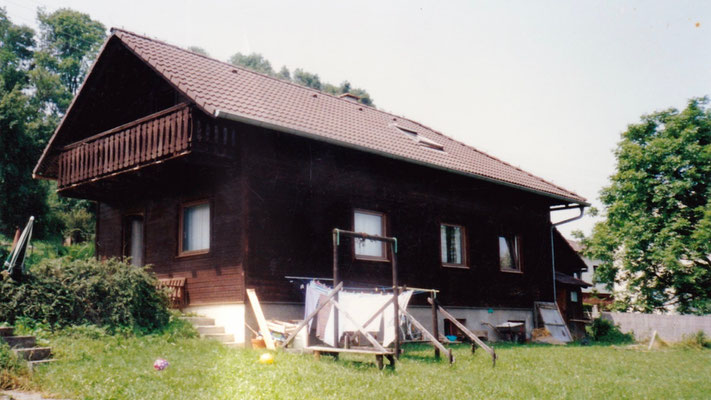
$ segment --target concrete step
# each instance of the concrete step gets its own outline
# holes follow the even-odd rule
[[[223,344],[229,348],[234,348],[241,349],[245,348],[245,347],[244,343],[230,342],[223,342]]]
[[[14,327],[0,327],[0,337],[13,336],[14,334]]]
[[[234,342],[234,335],[232,334],[205,334],[200,336],[204,338],[216,340],[224,343],[233,342]]]
[[[43,359],[45,360],[40,360],[30,361],[27,363],[30,371],[33,371],[35,367],[48,364],[57,361],[56,359]]]
[[[34,347],[32,348],[17,348],[13,349],[13,352],[20,357],[28,361],[37,361],[44,360],[49,358],[51,354],[51,347]]]
[[[30,348],[36,346],[36,340],[34,336],[7,336],[5,337],[1,337],[0,340],[4,340],[11,348]]]
[[[206,326],[215,325],[215,321],[213,318],[201,317],[183,317],[181,318],[189,322],[195,326]]]
[[[226,332],[225,331],[224,327],[220,326],[210,325],[212,326],[195,326],[195,327],[200,334],[223,334]]]

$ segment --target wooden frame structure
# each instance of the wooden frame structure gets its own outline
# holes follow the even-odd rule
[[[334,287],[317,307],[302,321],[283,343],[283,347],[287,347],[304,327],[325,307],[331,303],[334,307],[334,342],[337,347],[340,342],[338,317],[340,312],[348,319],[373,347],[349,348],[318,346],[307,346],[307,350],[313,350],[315,358],[319,358],[322,353],[331,354],[337,357],[339,353],[349,353],[372,354],[376,356],[376,361],[379,369],[383,369],[383,357],[387,358],[393,367],[401,352],[400,324],[400,315],[405,316],[423,335],[435,348],[435,355],[438,359],[441,353],[447,354],[448,362],[454,363],[454,357],[452,351],[443,346],[438,339],[438,325],[437,310],[441,311],[445,318],[450,320],[472,340],[472,352],[476,351],[474,346],[479,345],[491,355],[494,367],[497,357],[493,349],[489,347],[441,306],[437,302],[434,296],[428,298],[428,302],[432,305],[433,325],[434,334],[430,332],[406,310],[400,309],[398,299],[400,291],[397,272],[397,239],[393,237],[385,237],[338,229],[333,229],[333,275]],[[363,240],[374,240],[389,244],[392,270],[393,290],[392,298],[387,301],[362,324],[358,324],[354,318],[338,303],[338,293],[343,290],[343,283],[339,278],[338,257],[338,248],[340,244],[340,236]],[[388,350],[377,341],[365,328],[389,307],[392,302],[394,309],[394,321],[395,337],[393,350]]]

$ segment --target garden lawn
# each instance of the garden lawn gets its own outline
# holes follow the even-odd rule
[[[409,344],[395,369],[377,370],[372,356],[342,355],[338,362],[324,355],[318,362],[312,356],[276,352],[274,365],[258,364],[261,351],[229,349],[216,342],[197,339],[167,339],[163,336],[126,337],[114,336],[94,339],[59,337],[51,341],[59,362],[38,368],[32,379],[39,390],[73,399],[329,399],[398,399],[551,398],[655,398],[670,399],[711,397],[711,350],[669,349],[646,351],[622,347],[582,346],[559,347],[540,345],[504,346],[497,348],[499,359],[495,368],[483,350],[472,355],[467,346],[453,347],[457,363],[450,365],[445,361],[435,361],[430,346]],[[154,371],[153,362],[159,357],[167,359],[171,365],[164,371]]]

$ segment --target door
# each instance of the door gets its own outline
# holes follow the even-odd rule
[[[124,224],[124,248],[123,255],[130,258],[130,263],[137,266],[143,266],[144,262],[144,219],[142,215],[130,215],[125,217]]]

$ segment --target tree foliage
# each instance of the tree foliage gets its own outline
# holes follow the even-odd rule
[[[49,13],[40,9],[37,14],[40,27],[40,37],[38,49],[35,53],[35,61],[37,65],[36,82],[42,82],[42,85],[50,85],[52,95],[48,95],[46,100],[52,103],[60,113],[65,112],[71,100],[78,90],[81,83],[96,55],[105,36],[106,29],[100,22],[92,20],[89,15],[65,8]]]
[[[275,72],[271,64],[265,57],[258,53],[253,53],[246,55],[240,53],[236,53],[230,58],[229,62],[234,65],[241,66],[254,71],[283,80],[290,81],[316,90],[320,90],[336,96],[347,93],[353,94],[359,97],[359,102],[369,106],[374,106],[373,101],[368,92],[360,88],[355,88],[351,86],[350,82],[345,81],[338,86],[322,82],[318,74],[308,72],[300,68],[295,69],[292,74],[286,66],[282,66],[278,72]]]
[[[4,9],[0,8],[0,232],[12,235],[15,227],[24,225],[30,215],[35,215],[37,224],[36,233],[41,236],[70,230],[75,237],[80,235],[68,225],[93,225],[93,221],[87,222],[87,216],[92,219],[90,203],[69,199],[52,200],[54,185],[32,179],[32,170],[48,140],[87,72],[105,35],[103,25],[91,19],[88,15],[63,8],[51,13],[39,10],[40,31],[38,35],[30,28],[13,24],[8,18]]]
[[[640,123],[629,126],[616,150],[617,170],[611,178],[611,184],[602,190],[601,199],[605,206],[605,220],[595,226],[591,237],[584,240],[589,257],[604,261],[598,270],[598,280],[610,284],[617,282],[627,286],[627,292],[621,299],[629,309],[647,311],[675,309],[682,313],[695,313],[702,314],[711,312],[711,112],[707,98],[691,99],[684,110],[671,109],[643,116]]]

